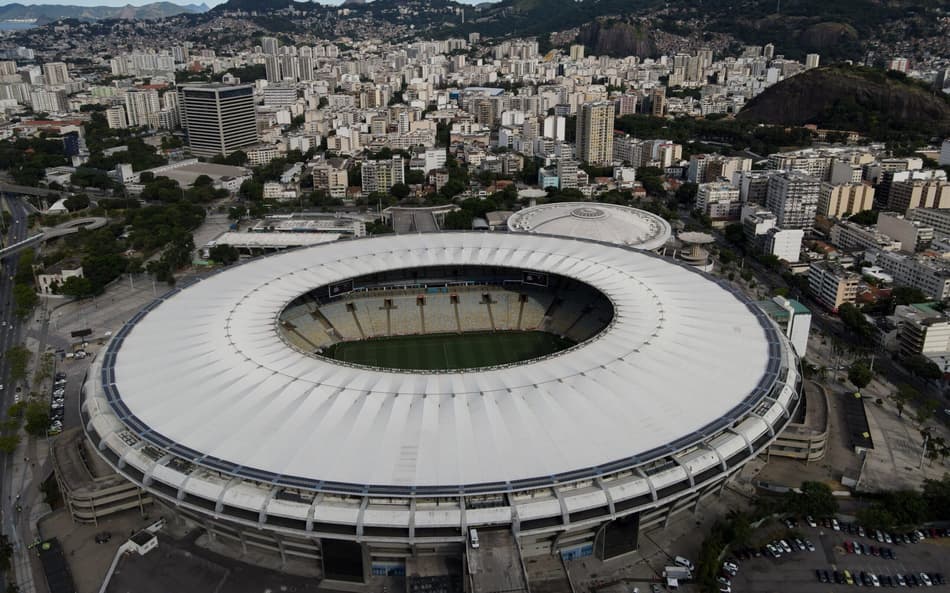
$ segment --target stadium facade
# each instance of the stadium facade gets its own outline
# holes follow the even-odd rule
[[[693,269],[648,252],[601,242],[531,234],[497,233],[443,233],[353,240],[262,257],[176,288],[139,312],[116,334],[88,373],[81,408],[84,429],[98,452],[117,471],[161,503],[205,526],[211,535],[289,557],[319,561],[327,578],[355,580],[419,554],[464,554],[470,530],[507,532],[524,556],[544,554],[615,556],[636,549],[640,531],[694,508],[770,444],[791,419],[802,393],[799,360],[781,331],[743,294]],[[346,364],[289,343],[280,316],[303,295],[319,289],[328,299],[363,299],[359,291],[389,289],[394,270],[403,290],[412,270],[474,270],[505,268],[535,291],[549,275],[568,278],[602,294],[614,308],[606,325],[574,346],[548,356],[495,367],[446,371],[399,371]],[[441,282],[432,272],[414,288],[428,290],[461,281],[449,272]]]

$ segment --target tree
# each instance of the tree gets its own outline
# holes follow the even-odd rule
[[[7,350],[5,355],[10,369],[10,378],[14,381],[23,380],[26,376],[26,369],[30,356],[30,350],[21,345],[11,347]]]
[[[922,425],[934,416],[935,413],[938,408],[938,403],[932,399],[928,399],[918,404],[915,419],[918,423]]]
[[[197,177],[194,181],[192,185],[194,187],[209,187],[213,186],[213,180],[210,176],[202,174]]]
[[[687,182],[680,185],[675,194],[677,202],[682,205],[688,205],[692,204],[696,197],[698,190],[698,184],[689,182]]]
[[[19,435],[15,433],[7,435],[0,436],[0,452],[11,454],[15,451],[20,441]]]
[[[802,483],[801,492],[788,492],[785,497],[785,501],[788,512],[798,515],[809,515],[823,517],[830,516],[836,513],[838,509],[838,503],[828,485],[820,482],[807,481]]]
[[[263,200],[263,184],[252,179],[248,179],[243,182],[239,190],[239,194],[243,199],[251,201],[259,201]]]
[[[903,364],[909,372],[924,379],[931,380],[938,380],[942,378],[943,374],[939,366],[923,355],[917,354],[904,359]]]
[[[33,288],[32,284],[18,284],[14,284],[13,295],[14,293],[15,313],[17,317],[23,319],[29,316],[37,304],[39,300],[38,296]]]
[[[228,216],[229,220],[239,220],[245,216],[247,212],[247,208],[242,205],[237,205],[239,206],[234,206],[229,209]]]
[[[95,294],[92,283],[88,278],[82,277],[71,277],[66,279],[58,289],[59,294],[76,298],[82,298]]]
[[[28,434],[35,436],[44,436],[48,431],[50,424],[50,420],[48,406],[40,401],[30,401],[27,406],[24,415],[26,423],[24,428]]]
[[[863,313],[854,305],[850,303],[843,303],[838,310],[838,315],[842,322],[848,329],[852,331],[861,343],[868,344],[872,342],[876,331],[873,325],[868,321]]]
[[[870,210],[864,210],[850,217],[848,221],[864,226],[870,226],[877,223],[879,211]]]
[[[851,365],[848,372],[848,378],[858,389],[862,389],[868,385],[873,378],[873,372],[864,361],[858,361]]]
[[[71,196],[64,201],[64,206],[71,212],[79,211],[90,206],[90,200],[88,196],[84,194],[75,194],[77,195]]]
[[[232,245],[220,244],[210,248],[209,253],[209,258],[217,263],[224,265],[229,265],[237,261],[238,261],[240,255],[238,249]]]
[[[724,235],[727,240],[728,241],[735,244],[740,245],[745,242],[746,239],[743,227],[741,223],[733,223],[726,226],[724,230]]]
[[[450,212],[445,216],[443,228],[447,230],[471,230],[474,216],[470,211],[464,209],[461,210]]]
[[[866,529],[877,530],[890,530],[894,528],[896,522],[893,516],[889,511],[878,504],[866,508],[858,510],[856,514],[859,524],[863,525]]]
[[[925,294],[917,288],[905,286],[897,286],[892,289],[891,297],[896,305],[908,305],[916,303],[922,303],[928,300]]]
[[[424,172],[419,170],[413,169],[407,169],[404,176],[406,185],[419,185],[424,184],[426,180]]]
[[[397,200],[405,200],[409,196],[410,192],[410,188],[406,184],[402,183],[396,183],[391,187],[390,192]]]

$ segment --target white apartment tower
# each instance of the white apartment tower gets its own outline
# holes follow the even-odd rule
[[[797,229],[810,230],[813,225],[818,206],[821,182],[815,177],[796,171],[791,171],[769,177],[766,199],[766,207],[776,215],[778,227],[782,229]]]

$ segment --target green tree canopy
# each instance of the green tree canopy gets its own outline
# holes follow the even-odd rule
[[[848,378],[859,390],[867,386],[873,378],[873,373],[866,362],[862,361],[858,361],[851,365],[848,372]]]

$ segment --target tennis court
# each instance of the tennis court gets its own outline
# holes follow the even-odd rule
[[[369,340],[338,343],[324,350],[323,355],[337,360],[364,365],[403,370],[446,370],[484,367],[510,363],[550,354],[567,348],[573,345],[572,341],[544,332],[509,332],[477,332],[458,334],[442,334],[380,338]]]

